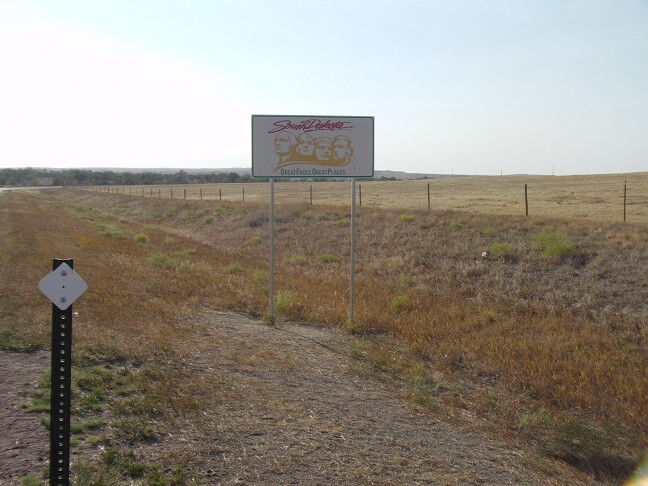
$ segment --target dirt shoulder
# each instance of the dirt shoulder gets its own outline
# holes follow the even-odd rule
[[[185,358],[183,365],[200,377],[196,382],[211,383],[213,396],[206,402],[201,414],[170,431],[156,442],[140,444],[135,455],[160,464],[183,457],[190,477],[198,484],[410,484],[591,484],[593,480],[560,464],[539,459],[534,451],[446,423],[430,415],[429,411],[403,398],[403,393],[393,384],[359,371],[357,362],[351,356],[355,338],[339,331],[286,323],[273,327],[237,314],[205,311],[188,323],[197,333],[195,351]],[[21,390],[34,384],[38,376],[48,365],[48,352],[13,353],[1,352],[0,357],[1,376],[0,415],[0,484],[17,484],[22,476],[29,474],[39,476],[47,465],[48,433],[38,422],[38,416],[19,408]],[[72,460],[91,459],[95,452],[85,449],[72,452]]]
[[[28,474],[39,475],[48,465],[49,443],[49,433],[39,422],[40,415],[27,412],[20,404],[30,401],[21,393],[34,386],[39,375],[49,367],[49,352],[20,353],[0,351],[0,485],[19,484],[20,478]]]
[[[204,340],[185,364],[202,373],[205,380],[219,382],[221,391],[209,403],[200,419],[155,446],[158,454],[173,448],[179,454],[191,454],[189,468],[199,484],[459,484],[591,484],[591,479],[554,464],[547,470],[548,463],[534,465],[534,452],[442,422],[402,397],[402,392],[394,385],[357,371],[357,361],[350,357],[354,338],[337,331],[287,323],[273,327],[236,314],[209,312],[199,317]]]

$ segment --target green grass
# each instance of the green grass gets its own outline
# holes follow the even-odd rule
[[[254,236],[248,240],[248,244],[253,246],[261,244],[263,242],[263,238],[262,238],[259,236]]]
[[[20,486],[39,486],[45,483],[38,478],[34,476],[28,475],[30,476],[25,476],[21,478]]]
[[[184,248],[186,249],[181,249],[175,252],[174,253],[173,255],[180,258],[187,258],[196,252],[196,249],[190,248]]]
[[[489,251],[490,255],[494,258],[501,259],[512,259],[515,255],[515,251],[514,246],[510,244],[505,242],[499,242],[491,245]]]
[[[487,236],[495,236],[498,232],[498,230],[494,228],[490,227],[486,228],[485,228],[481,231],[482,235]]]
[[[408,213],[404,213],[399,215],[399,220],[404,223],[409,223],[413,221],[414,220],[414,216],[413,215]]]
[[[306,257],[302,255],[294,255],[289,258],[289,263],[296,265],[302,265],[306,263],[307,261]]]
[[[532,237],[532,245],[534,249],[540,252],[543,258],[552,260],[563,261],[568,258],[577,254],[577,247],[564,233],[552,230],[546,230]]]
[[[398,312],[403,312],[407,310],[410,306],[410,298],[406,295],[396,295],[390,303],[390,307],[394,310]]]
[[[195,484],[188,476],[183,466],[178,464],[169,466],[165,471],[161,471],[159,467],[140,458],[132,450],[122,451],[110,447],[101,453],[97,464],[92,464],[87,461],[78,461],[73,464],[71,474],[71,486],[85,486],[89,485],[102,486],[116,486],[124,484],[141,484],[149,486],[182,486]]]
[[[29,352],[37,350],[42,347],[42,343],[32,341],[10,330],[0,330],[0,350],[6,351]]]
[[[177,269],[179,263],[167,255],[163,254],[157,254],[149,257],[149,262],[155,267],[164,269],[169,270]]]
[[[101,223],[96,223],[96,227],[100,235],[107,237],[118,239],[125,239],[129,237],[130,233],[128,230],[120,229],[112,225]]]
[[[298,300],[297,296],[293,293],[289,291],[279,291],[276,296],[275,309],[279,314],[287,314],[295,308],[298,304]]]
[[[325,264],[335,262],[336,262],[340,259],[335,255],[331,254],[324,253],[326,254],[320,254],[317,258],[317,260],[321,263]]]
[[[316,220],[319,221],[326,221],[330,220],[330,215],[326,214],[319,214],[316,216]]]
[[[241,274],[245,272],[245,268],[244,267],[237,263],[233,263],[225,267],[225,272],[231,275]]]
[[[148,238],[146,234],[140,233],[136,235],[135,234],[134,240],[139,243],[143,243],[143,244],[148,242]]]

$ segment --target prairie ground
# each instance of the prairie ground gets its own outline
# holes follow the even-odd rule
[[[385,208],[408,210],[428,209],[428,185],[430,209],[435,211],[454,210],[479,214],[510,215],[526,215],[524,186],[527,185],[529,215],[534,216],[612,222],[623,222],[624,186],[626,191],[626,222],[648,223],[648,172],[641,173],[567,176],[496,176],[462,177],[408,181],[357,181],[357,197],[364,208]],[[125,186],[97,188],[93,190],[117,191],[124,194],[141,195],[166,198],[216,200],[228,202],[254,202],[260,204],[269,204],[269,183],[146,186]],[[275,184],[275,196],[277,204],[298,204],[311,202],[315,205],[350,205],[350,182],[277,182]]]
[[[476,452],[488,462],[523,471],[531,484],[616,482],[627,477],[646,451],[648,302],[648,283],[644,270],[648,256],[648,226],[581,219],[510,216],[463,211],[384,209],[363,205],[358,216],[355,320],[348,323],[349,207],[282,203],[276,208],[276,309],[281,321],[297,321],[340,332],[339,339],[283,325],[287,348],[275,348],[281,340],[244,320],[223,323],[222,309],[261,319],[268,313],[268,205],[248,201],[244,203],[155,198],[85,191],[51,190],[0,195],[0,346],[23,351],[48,346],[49,308],[35,286],[50,268],[52,257],[75,257],[75,268],[91,286],[76,306],[75,365],[78,410],[76,418],[82,425],[77,444],[76,484],[91,476],[110,484],[108,477],[162,479],[174,484],[233,482],[246,466],[274,456],[252,436],[243,441],[243,425],[256,417],[255,433],[267,434],[280,444],[299,444],[293,463],[305,465],[310,454],[326,471],[321,480],[397,482],[469,482],[491,474],[487,468],[460,475],[451,473],[453,458],[464,457],[474,433],[492,448]],[[417,476],[428,447],[370,450],[372,461],[339,464],[339,457],[315,454],[348,436],[336,401],[309,414],[308,405],[324,388],[300,396],[300,387],[315,375],[295,381],[291,375],[313,366],[328,384],[343,380],[369,386],[369,394],[356,400],[364,404],[376,398],[404,400],[422,416],[420,427],[451,426],[466,433],[441,476]],[[312,343],[346,342],[333,348],[342,367],[331,373],[304,361]],[[238,478],[253,482],[297,474],[289,463],[260,466],[260,475]],[[393,415],[393,431],[371,428],[378,418],[362,415],[377,438],[392,435],[395,444],[412,429],[396,426],[405,416]],[[206,409],[241,424],[239,430],[218,419],[212,431],[199,419]],[[354,432],[347,454],[367,455],[364,439]],[[294,430],[295,423],[312,435],[293,435],[293,442],[282,443],[279,430]],[[294,397],[277,403],[270,391],[278,386],[292,388]],[[171,450],[183,442],[171,440],[175,427],[186,445],[178,455]],[[255,403],[255,416],[242,414],[244,403]],[[227,448],[207,447],[220,437],[227,437]],[[525,479],[511,474],[498,483],[520,483]],[[33,403],[44,393],[34,386],[29,393]],[[227,355],[205,362],[219,348]],[[254,335],[263,335],[273,346],[256,341]],[[198,447],[192,437],[202,437],[203,447]],[[269,373],[277,382],[262,381]],[[392,473],[377,470],[382,464]]]

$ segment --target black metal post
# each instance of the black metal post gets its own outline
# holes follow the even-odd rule
[[[626,221],[626,205],[627,187],[627,181],[624,181],[624,195],[623,214],[623,218],[624,224]]]
[[[50,485],[63,486],[69,486],[70,414],[71,381],[72,355],[72,305],[63,311],[59,309],[56,305],[52,304],[52,336],[51,359],[50,416]],[[73,259],[53,259],[53,270],[57,269],[61,264],[66,263],[71,269],[73,265]]]
[[[525,215],[528,216],[528,196],[527,189],[527,185],[526,183],[524,187],[525,199]]]

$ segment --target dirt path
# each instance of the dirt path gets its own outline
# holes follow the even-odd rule
[[[354,339],[339,332],[289,323],[274,328],[242,316],[223,313],[207,313],[199,319],[204,324],[205,346],[198,349],[186,364],[204,373],[207,379],[222,382],[221,396],[216,396],[205,412],[205,418],[182,437],[184,452],[189,453],[198,484],[515,484],[582,484],[579,476],[555,478],[528,465],[529,452],[498,441],[465,431],[430,417],[410,402],[393,386],[357,372],[357,362],[349,357]]]
[[[198,372],[200,379],[217,386],[201,417],[187,423],[155,443],[142,445],[137,454],[154,458],[188,456],[187,470],[198,485],[225,484],[481,484],[504,485],[535,484],[592,484],[585,477],[564,468],[557,474],[530,461],[532,452],[434,419],[405,399],[395,386],[357,371],[357,362],[349,357],[354,338],[337,331],[287,323],[272,327],[239,315],[209,311],[195,318],[193,324],[200,334],[195,350],[186,360],[185,365]],[[47,434],[35,415],[26,413],[16,405],[22,400],[17,391],[27,383],[34,384],[39,373],[47,367],[48,353],[0,353],[0,386],[3,391],[0,400],[0,485],[19,484],[19,478],[27,474],[39,474],[47,464]]]
[[[40,415],[29,413],[19,406],[21,402],[28,402],[28,399],[20,395],[20,391],[34,386],[39,375],[49,367],[49,352],[17,353],[0,351],[0,485],[8,485],[19,484],[20,478],[28,474],[39,475],[48,464],[49,444],[49,433],[39,422]]]

